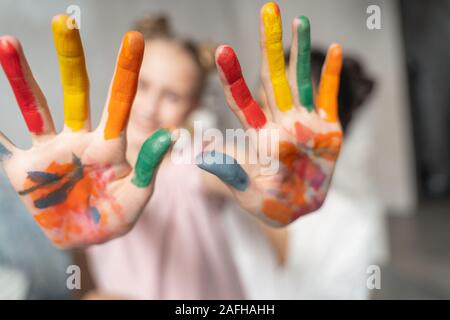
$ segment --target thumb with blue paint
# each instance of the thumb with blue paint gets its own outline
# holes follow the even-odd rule
[[[197,156],[196,161],[198,167],[216,176],[227,185],[236,190],[242,192],[246,191],[249,185],[249,178],[247,174],[236,159],[226,154],[215,151],[205,151]]]

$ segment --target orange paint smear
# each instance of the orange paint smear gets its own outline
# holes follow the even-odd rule
[[[336,131],[332,132],[322,133],[317,134],[314,138],[314,149],[317,156],[332,161],[336,161],[339,154],[340,149],[342,141],[342,132]]]
[[[127,32],[124,37],[121,50],[119,56],[115,73],[111,90],[111,94],[108,107],[108,118],[104,133],[105,139],[112,139],[118,137],[123,131],[127,124],[131,108],[137,89],[138,79],[144,51],[144,40],[142,35],[136,31]]]
[[[263,203],[263,207],[262,210],[266,215],[268,217],[273,220],[277,221],[283,224],[287,224],[291,221],[291,217],[293,213],[292,209],[288,206],[274,199],[265,199]]]
[[[68,192],[65,201],[42,210],[43,211],[33,216],[37,223],[44,229],[48,231],[52,241],[58,245],[62,245],[66,243],[71,243],[82,237],[81,234],[89,234],[93,237],[100,239],[107,237],[109,233],[108,229],[104,228],[107,222],[107,215],[100,211],[100,222],[96,225],[91,216],[91,208],[107,196],[105,191],[106,185],[104,178],[99,178],[99,172],[96,170],[104,171],[104,168],[95,170],[91,168],[83,167],[83,177]],[[68,180],[69,173],[76,167],[73,163],[66,163],[60,164],[53,161],[44,172],[60,175],[58,176],[66,176],[56,183],[47,186],[43,186],[30,193],[30,197],[34,201],[41,198],[62,187]],[[25,189],[31,188],[37,184],[27,177],[24,184]],[[122,211],[119,205],[115,202],[114,210],[116,214],[120,216]]]
[[[296,122],[295,127],[298,144],[285,141],[280,142],[279,147],[279,159],[286,171],[285,178],[278,189],[274,191],[276,193],[264,199],[262,209],[266,216],[284,225],[311,211],[315,210],[319,206],[325,195],[324,182],[326,182],[327,176],[316,161],[316,157],[332,161],[336,161],[342,140],[342,133],[338,131],[316,134],[310,129]],[[303,152],[301,146],[312,141],[313,149],[313,154],[309,155]],[[307,199],[306,194],[307,190],[311,190],[314,196]]]

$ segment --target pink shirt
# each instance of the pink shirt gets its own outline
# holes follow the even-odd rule
[[[221,203],[206,194],[201,182],[201,170],[192,164],[173,164],[169,161],[165,161],[158,172],[155,191],[134,228],[124,236],[101,245],[94,246],[87,250],[90,267],[97,285],[98,290],[104,293],[115,294],[136,299],[242,299],[244,295],[235,265],[230,252],[225,234],[222,229],[220,213]]]

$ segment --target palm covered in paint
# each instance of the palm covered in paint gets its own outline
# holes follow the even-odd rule
[[[151,183],[154,170],[171,144],[170,132],[163,130],[158,131],[144,143],[133,172],[125,157],[126,142],[124,132],[135,93],[144,47],[143,36],[136,32],[129,32],[124,36],[109,96],[101,123],[94,131],[90,131],[89,110],[89,87],[82,46],[78,30],[74,28],[68,28],[68,17],[61,15],[53,19],[52,26],[60,67],[64,96],[64,114],[65,126],[63,132],[57,134],[45,99],[32,75],[19,42],[10,36],[0,37],[0,61],[13,90],[32,137],[33,145],[30,150],[22,150],[16,147],[4,136],[0,134],[0,154],[7,176],[36,221],[54,244],[64,248],[81,246],[102,242],[120,235],[129,230],[137,218],[139,213],[150,197],[153,187]]]
[[[278,226],[288,224],[304,214],[318,209],[322,204],[327,193],[342,139],[342,133],[337,114],[337,101],[339,78],[342,61],[342,53],[339,45],[330,46],[322,74],[317,96],[314,103],[310,74],[310,31],[308,18],[304,17],[294,18],[293,27],[294,32],[288,76],[285,71],[281,19],[278,5],[269,2],[261,9],[262,80],[269,108],[264,111],[252,97],[243,78],[240,66],[234,51],[228,46],[222,46],[217,50],[216,60],[228,103],[245,128],[256,130],[259,134],[251,136],[252,147],[257,150],[271,142],[273,160],[279,160],[279,170],[273,173],[263,169],[260,164],[250,165],[241,160],[242,168],[237,163],[220,167],[216,165],[199,165],[204,169],[216,175],[231,186],[234,194],[241,206],[270,224]]]

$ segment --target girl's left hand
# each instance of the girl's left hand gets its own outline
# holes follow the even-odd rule
[[[291,54],[288,75],[286,74],[282,41],[282,26],[279,8],[276,3],[267,3],[261,10],[261,46],[263,59],[261,77],[269,109],[264,111],[253,98],[244,80],[238,60],[232,48],[225,45],[218,48],[216,52],[216,62],[223,84],[226,99],[231,109],[239,119],[245,129],[254,129],[256,134],[250,135],[251,149],[246,153],[247,159],[252,149],[259,155],[271,148],[271,171],[259,162],[250,164],[248,159],[239,162],[230,154],[223,154],[217,151],[203,152],[203,161],[198,165],[203,169],[216,175],[230,187],[235,197],[243,208],[275,226],[287,225],[302,215],[317,210],[322,204],[327,193],[342,141],[342,132],[337,113],[337,102],[340,72],[342,63],[342,51],[340,45],[334,44],[329,47],[317,94],[314,100],[310,72],[310,28],[308,18],[302,16],[294,19],[292,24],[293,36]]]

